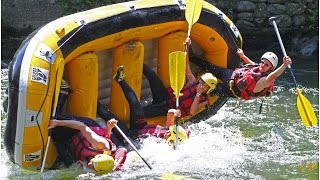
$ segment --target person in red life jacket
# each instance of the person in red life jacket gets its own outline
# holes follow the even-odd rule
[[[73,92],[66,81],[62,79],[58,103],[56,110],[56,117],[50,121],[50,126],[52,130],[51,136],[57,148],[58,153],[57,164],[63,162],[65,166],[69,166],[73,163],[79,161],[90,162],[87,164],[99,174],[108,172],[111,170],[117,170],[121,168],[126,158],[127,150],[123,148],[117,148],[110,139],[110,133],[114,126],[117,122],[114,115],[108,112],[109,116],[105,116],[105,109],[98,101],[97,106],[99,110],[97,113],[107,119],[106,128],[101,127],[95,120],[85,117],[74,116],[67,114],[63,114],[63,108],[68,98],[68,94]],[[112,140],[119,142],[118,137],[112,134]],[[120,122],[119,126],[124,126]]]
[[[60,120],[52,119],[50,122],[50,128],[54,128],[60,126],[69,128],[79,131],[71,137],[71,141],[73,149],[73,154],[76,160],[88,163],[88,167],[92,168],[99,174],[107,173],[113,170],[115,171],[120,169],[125,161],[127,152],[125,148],[116,149],[116,146],[111,142],[110,135],[111,131],[114,127],[118,120],[112,119],[107,122],[107,129],[97,126],[88,126],[82,122],[75,120],[66,119],[64,120]]]
[[[124,78],[123,66],[118,66],[117,72],[114,76],[114,78],[118,83],[122,89],[127,100],[129,104],[130,112],[130,129],[132,138],[143,138],[151,136],[159,137],[167,140],[167,141],[171,146],[172,142],[176,137],[174,121],[175,117],[180,117],[182,111],[174,109],[169,109],[167,112],[167,119],[165,127],[158,125],[151,125],[147,124],[145,113],[135,93],[131,88],[126,82]],[[186,140],[190,133],[189,129],[184,129],[180,126],[178,126],[178,134],[179,144]]]
[[[247,100],[257,97],[266,96],[270,94],[274,89],[274,84],[275,80],[279,77],[292,62],[290,56],[283,57],[283,63],[280,67],[276,68],[278,63],[278,57],[272,52],[268,52],[264,53],[261,57],[261,62],[258,64],[254,62],[247,57],[244,53],[242,49],[238,49],[237,53],[240,57],[246,64],[240,67],[233,70],[212,65],[202,61],[197,62],[197,64],[206,68],[211,72],[214,72],[217,78],[221,79],[223,83],[218,83],[217,87],[209,95],[217,95],[222,97],[226,97],[241,98]],[[194,61],[198,59],[197,58],[193,58]]]

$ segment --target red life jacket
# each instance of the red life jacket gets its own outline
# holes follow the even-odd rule
[[[181,91],[179,92],[183,94],[184,95],[179,97],[179,109],[181,112],[181,118],[186,116],[189,115],[190,115],[190,109],[196,94],[196,88],[199,82],[195,82],[195,83],[190,84],[183,87]],[[175,109],[176,107],[176,98],[174,94],[172,93],[174,92],[172,88],[171,87],[167,89],[168,97],[168,99],[167,104],[170,109]],[[202,96],[201,94],[200,98],[199,103],[201,103],[208,100],[208,97],[206,96]]]
[[[163,127],[159,125],[145,125],[143,128],[139,129],[138,133],[139,137],[151,136],[160,137],[162,138],[168,131],[168,128]]]
[[[89,160],[95,156],[95,155],[104,153],[106,151],[104,150],[98,150],[93,148],[92,146],[86,138],[80,133],[79,133],[72,137],[73,152],[74,152],[75,159],[83,161],[91,161]],[[104,128],[100,127],[94,127],[90,126],[88,127],[98,135],[104,137],[108,141],[111,148],[111,152],[110,150],[105,150],[110,152],[111,157],[113,153],[116,149],[116,146],[112,142],[110,139],[110,136]]]
[[[237,86],[241,93],[241,97],[246,100],[250,99],[251,97],[255,97],[264,96],[270,91],[274,91],[274,82],[272,82],[270,86],[257,93],[254,93],[253,90],[256,84],[262,77],[265,77],[269,74],[265,73],[261,73],[259,69],[258,65],[247,65],[243,67],[235,69],[233,76],[234,76],[234,80]]]
[[[139,138],[146,138],[150,136],[153,136],[162,138],[169,133],[169,129],[165,127],[159,126],[161,125],[145,125],[143,128],[138,131]],[[191,131],[190,130],[186,128],[185,130],[187,134],[188,139],[191,133]]]

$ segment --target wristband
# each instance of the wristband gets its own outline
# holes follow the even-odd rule
[[[196,97],[199,97],[201,94],[202,93],[196,93]]]

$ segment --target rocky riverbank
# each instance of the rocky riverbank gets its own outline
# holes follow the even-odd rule
[[[243,37],[244,44],[242,48],[246,51],[260,51],[271,50],[277,52],[280,56],[281,50],[276,35],[272,26],[268,21],[269,17],[274,16],[278,17],[277,22],[283,40],[288,53],[302,58],[318,60],[319,50],[318,20],[319,20],[319,0],[251,0],[243,1],[231,0],[227,1],[221,0],[216,1],[208,0],[227,15],[236,25],[239,29]],[[93,0],[79,1],[77,5],[73,0],[45,0],[23,1],[16,1],[4,0],[1,2],[2,10],[2,27],[1,31],[2,39],[1,44],[2,48],[1,58],[5,63],[10,61],[23,40],[33,31],[45,24],[64,15],[99,6],[114,3],[123,2],[126,0],[103,0],[99,1]]]

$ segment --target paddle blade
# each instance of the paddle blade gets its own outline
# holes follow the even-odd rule
[[[59,61],[57,72],[55,85],[54,106],[52,114],[53,118],[55,115],[56,108],[57,106],[58,100],[60,89],[62,78],[64,70],[64,59],[61,58]]]
[[[203,4],[203,0],[186,0],[186,5],[185,16],[189,26],[189,30],[193,24],[198,21],[199,17],[200,16]]]
[[[317,123],[317,119],[310,102],[309,102],[307,98],[303,96],[299,88],[297,88],[298,97],[297,100],[297,105],[300,116],[304,125],[304,126],[311,127],[316,125]]]
[[[185,83],[186,61],[186,55],[184,52],[180,51],[176,51],[169,54],[169,64],[170,82],[171,86],[174,91],[175,96],[178,98],[180,94],[180,92]]]

